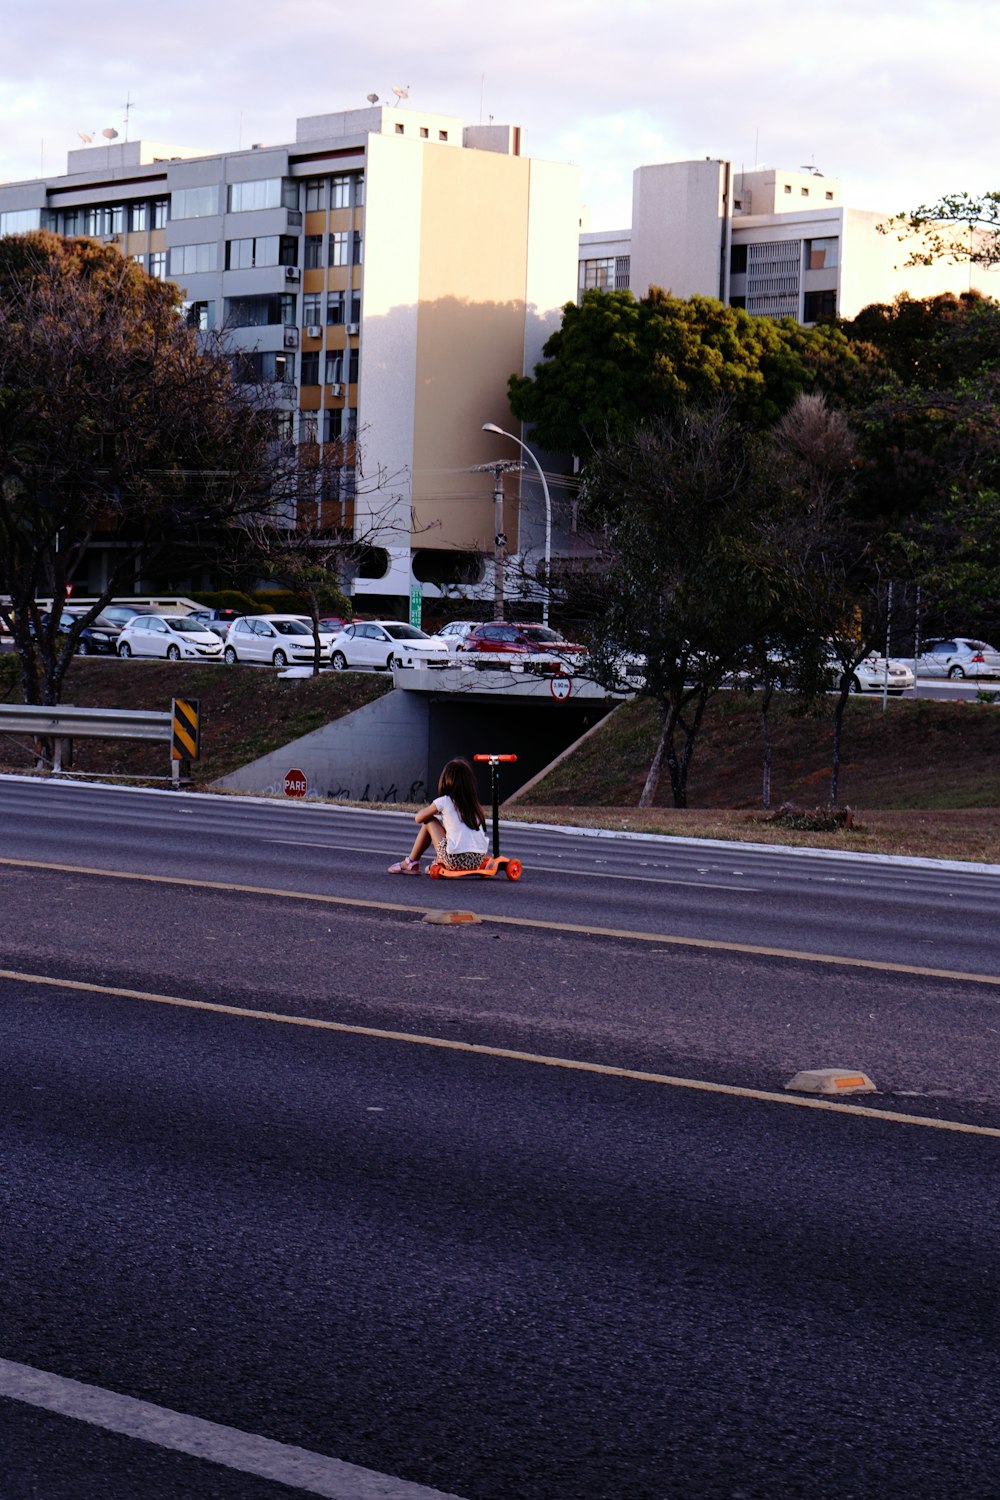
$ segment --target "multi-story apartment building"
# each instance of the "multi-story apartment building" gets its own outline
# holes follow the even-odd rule
[[[731,162],[709,159],[641,167],[633,174],[633,210],[631,230],[581,234],[577,294],[589,288],[629,288],[640,298],[656,285],[682,298],[705,294],[760,316],[791,317],[808,324],[832,315],[850,319],[872,302],[887,302],[903,291],[916,298],[974,287],[992,296],[1000,292],[1000,274],[939,262],[927,266],[907,264],[912,246],[878,230],[891,215],[845,207],[840,181],[811,170],[787,171],[764,169],[735,171]]]
[[[73,150],[64,176],[0,185],[0,235],[41,228],[113,242],[151,273],[179,285],[189,321],[205,331],[221,328],[247,380],[273,382],[281,436],[327,444],[358,436],[343,483],[359,534],[379,533],[354,593],[385,603],[407,596],[416,582],[430,592],[459,577],[489,593],[495,528],[491,478],[473,467],[506,454],[480,429],[488,421],[511,426],[505,388],[510,374],[530,370],[575,288],[580,198],[576,168],[521,157],[518,126],[466,126],[455,117],[379,106],[298,120],[294,143],[220,154],[133,142]],[[511,551],[535,547],[543,523],[530,486],[510,476],[504,524]],[[95,555],[88,587],[100,585],[101,558]]]

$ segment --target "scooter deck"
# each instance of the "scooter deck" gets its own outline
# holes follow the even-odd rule
[[[486,857],[480,866],[474,869],[449,869],[436,860],[429,866],[428,873],[432,879],[455,879],[468,877],[481,878],[494,878],[502,869],[509,880],[517,880],[521,878],[523,866],[517,858],[500,855]]]

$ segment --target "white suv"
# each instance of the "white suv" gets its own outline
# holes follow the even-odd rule
[[[309,665],[315,660],[315,639],[312,629],[297,616],[272,614],[242,617],[231,623],[227,635],[224,655],[227,663],[246,662],[267,663],[281,669],[293,664]],[[321,661],[327,665],[334,632],[321,631],[319,635]]]

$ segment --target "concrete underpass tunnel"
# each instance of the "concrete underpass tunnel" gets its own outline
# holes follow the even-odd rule
[[[616,706],[613,701],[593,698],[572,702],[517,701],[510,698],[449,697],[433,698],[428,706],[428,786],[433,796],[442,766],[452,757],[463,756],[471,762],[475,754],[498,753],[518,755],[517,763],[500,767],[500,798],[504,800],[539,773]],[[489,766],[475,766],[482,804],[489,810],[491,794]]]

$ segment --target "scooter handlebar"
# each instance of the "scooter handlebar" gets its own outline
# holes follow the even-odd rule
[[[474,761],[479,762],[497,763],[501,762],[510,763],[517,761],[517,756],[513,754],[499,754],[495,755],[483,754],[474,754]]]

